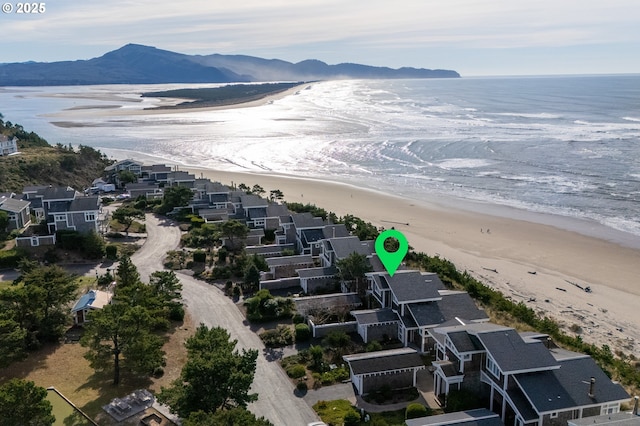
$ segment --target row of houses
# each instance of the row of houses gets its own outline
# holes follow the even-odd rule
[[[36,186],[26,186],[20,194],[8,193],[0,194],[0,209],[8,213],[9,217],[9,230],[20,230],[21,234],[17,239],[17,246],[24,247],[55,244],[55,231],[70,230],[86,233],[92,231],[99,232],[103,217],[99,198],[95,196],[87,196],[70,187]],[[44,230],[39,224],[44,223]]]
[[[146,166],[132,160],[125,160],[106,168],[107,178],[116,183],[119,171],[128,170],[138,177],[138,182],[125,184],[131,196],[158,197],[166,186],[181,185],[191,188],[195,196],[188,207],[210,224],[236,218],[250,227],[247,252],[265,257],[269,270],[262,274],[260,286],[272,290],[288,288],[293,293],[305,293],[294,299],[299,312],[307,316],[315,337],[334,329],[357,333],[363,342],[393,338],[400,342],[402,348],[344,356],[357,394],[368,394],[384,384],[397,388],[415,386],[418,376],[428,370],[433,376],[436,395],[443,401],[454,390],[469,390],[486,401],[486,410],[459,417],[461,424],[477,418],[488,424],[526,425],[557,425],[593,416],[615,414],[630,397],[621,386],[611,381],[590,357],[555,348],[544,333],[519,333],[512,328],[491,324],[485,312],[477,307],[467,292],[448,290],[436,274],[400,268],[392,277],[388,274],[375,253],[374,241],[361,241],[340,224],[333,224],[307,213],[292,213],[284,205],[162,165]],[[49,230],[75,226],[93,216],[75,217],[76,213],[88,213],[84,206],[94,203],[65,191],[41,188],[34,192],[25,189],[23,196],[11,198],[30,202],[47,223]],[[371,269],[362,280],[347,282],[339,279],[340,261],[355,253],[365,257]],[[99,308],[108,299],[107,295],[92,293],[84,296],[74,308],[75,321],[81,323],[91,309]],[[350,318],[338,324],[319,324],[318,311],[345,310]],[[261,245],[265,230],[274,231],[275,244]],[[421,357],[430,354],[433,362],[427,366]],[[427,420],[414,419],[412,425],[429,424]],[[296,255],[284,256],[292,250]]]

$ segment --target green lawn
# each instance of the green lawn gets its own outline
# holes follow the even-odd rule
[[[326,424],[343,424],[344,417],[350,410],[359,411],[346,400],[333,400],[331,401],[320,401],[312,407]],[[360,425],[369,425],[373,422],[375,424],[383,424],[389,426],[405,426],[405,410],[392,411],[380,413],[370,413],[371,418],[370,423],[360,422]]]

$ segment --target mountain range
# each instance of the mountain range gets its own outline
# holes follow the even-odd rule
[[[405,67],[396,69],[349,63],[330,65],[318,60],[309,60],[293,63],[277,59],[269,59],[240,55],[188,55],[136,44],[129,44],[94,59],[45,63],[41,62],[6,63],[0,65],[0,86],[46,86],[69,85],[116,84],[200,83],[210,83],[325,80],[345,78],[364,79],[419,78],[456,78],[460,76],[456,71]]]

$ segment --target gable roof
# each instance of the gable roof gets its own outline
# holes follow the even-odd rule
[[[99,211],[99,201],[98,197],[81,197],[73,200],[68,206],[67,211],[71,212],[94,211]]]
[[[574,407],[593,405],[628,400],[630,397],[621,385],[612,382],[590,356],[583,357],[560,361],[560,368],[555,370],[533,373],[517,374],[515,378],[517,383],[533,406],[540,413],[558,411]],[[591,377],[595,378],[593,397],[589,396],[590,383]]]
[[[470,321],[479,320],[487,320],[488,317],[484,310],[479,309],[472,298],[466,292],[451,292],[442,296],[441,300],[423,303],[413,303],[408,305],[409,311],[419,326],[431,326],[438,325],[457,318],[463,318]]]
[[[337,259],[343,259],[355,252],[356,253],[367,256],[371,254],[375,251],[373,241],[362,241],[356,236],[347,236],[349,237],[329,238],[328,242],[333,250]]]
[[[448,336],[456,350],[459,354],[471,352],[483,351],[484,349],[477,336],[471,335],[464,331],[458,331],[456,332],[448,333]]]
[[[550,353],[541,341],[525,342],[515,329],[506,329],[506,330],[478,333],[477,337],[503,373],[516,373],[521,372],[546,370],[559,368],[559,364]]]
[[[420,302],[440,300],[441,297],[438,291],[442,285],[439,279],[434,280],[434,276],[437,278],[436,274],[423,274],[418,271],[411,270],[409,271],[397,271],[392,278],[387,274],[382,275],[382,279],[386,280],[394,296],[398,303]]]
[[[30,205],[30,202],[12,198],[0,198],[0,209],[12,213],[19,213]]]
[[[350,235],[349,232],[344,224],[330,224],[332,225],[327,225],[322,229],[325,239],[332,238],[347,237]]]
[[[324,227],[325,223],[323,219],[319,217],[314,217],[310,212],[305,212],[303,213],[295,213],[291,215],[294,225],[297,229],[308,228],[319,228]]]
[[[259,208],[261,207],[266,209],[268,205],[268,201],[256,195],[252,194],[246,194],[239,197],[241,201],[243,208],[247,209],[248,208]]]
[[[282,266],[294,265],[307,264],[313,264],[313,260],[311,255],[296,255],[294,256],[274,257],[265,259],[269,268],[273,267]]]
[[[101,309],[111,301],[112,295],[111,293],[106,292],[98,290],[90,290],[80,298],[73,308],[71,312],[76,312],[81,310],[90,309]]]
[[[322,277],[333,276],[337,274],[337,270],[334,265],[329,267],[319,267],[299,269],[295,270],[300,278],[307,278]]]
[[[76,192],[73,188],[69,187],[47,187],[36,191],[43,196],[43,200],[70,200],[76,197]]]
[[[398,314],[390,309],[374,309],[372,310],[352,311],[351,315],[355,318],[359,325],[379,324],[382,323],[397,322],[400,320]]]
[[[348,362],[351,370],[354,375],[368,374],[402,369],[415,368],[421,369],[425,368],[424,363],[419,355],[415,350],[407,348],[388,350],[342,356],[346,362]]]

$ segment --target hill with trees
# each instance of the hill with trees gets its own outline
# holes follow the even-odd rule
[[[28,185],[49,185],[69,186],[79,189],[89,186],[96,177],[102,176],[105,167],[112,163],[105,155],[90,147],[81,145],[77,147],[65,146],[59,143],[55,146],[51,146],[47,141],[35,133],[27,131],[20,125],[7,121],[0,113],[0,134],[17,138],[20,154],[0,157],[0,192],[18,192]]]

